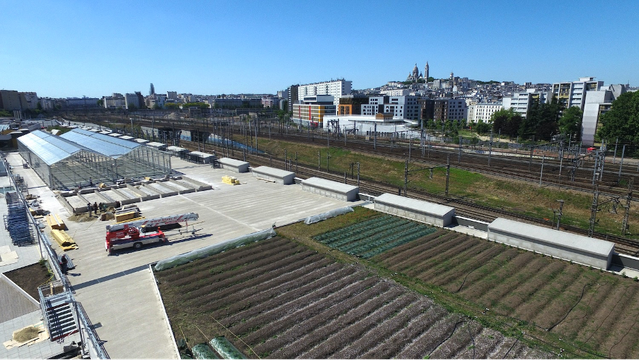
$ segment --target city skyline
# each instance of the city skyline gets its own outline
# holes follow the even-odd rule
[[[480,2],[401,2],[390,7],[385,2],[327,2],[320,4],[292,2],[191,2],[187,3],[114,1],[109,3],[10,1],[5,4],[5,20],[0,25],[6,36],[1,40],[0,65],[0,89],[37,92],[42,97],[100,97],[115,92],[146,91],[152,81],[157,93],[176,91],[196,94],[273,93],[294,84],[303,84],[342,78],[352,81],[354,90],[380,86],[391,80],[403,81],[416,63],[421,72],[428,60],[431,77],[448,79],[450,72],[470,79],[541,83],[575,81],[580,77],[593,76],[607,84],[620,83],[638,86],[639,76],[633,67],[639,54],[633,36],[639,28],[633,18],[639,7],[639,3],[628,1],[605,3],[593,1],[542,2],[518,4],[496,1]]]

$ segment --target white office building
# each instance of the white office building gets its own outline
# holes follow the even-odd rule
[[[581,138],[584,146],[593,146],[600,116],[606,112],[612,107],[612,103],[616,97],[612,90],[613,90],[613,86],[606,89],[602,88],[598,90],[591,90],[587,91],[584,103],[582,123],[582,131]]]
[[[491,119],[494,113],[503,109],[502,103],[479,103],[468,106],[468,123],[476,123],[480,121],[487,122]]]
[[[420,108],[418,101],[419,97],[415,96],[375,96],[369,98],[369,104],[361,104],[361,115],[368,116],[374,116],[380,113],[387,114],[391,114],[393,119],[419,120]]]
[[[129,109],[133,108],[138,109],[140,108],[140,105],[138,97],[135,93],[126,93],[124,97],[125,102],[125,106],[128,110]]]
[[[517,113],[521,115],[522,117],[526,117],[528,110],[534,101],[539,101],[540,105],[551,101],[552,97],[552,93],[544,92],[537,91],[536,89],[528,89],[523,92],[518,92],[509,97],[503,97],[502,102],[503,109],[507,110],[511,108]]]
[[[352,81],[347,81],[343,79],[338,80],[302,85],[299,85],[297,89],[298,93],[298,99],[303,99],[308,96],[317,95],[331,95],[334,99],[333,105],[338,106],[339,104],[339,99],[343,96],[351,94],[352,86]]]

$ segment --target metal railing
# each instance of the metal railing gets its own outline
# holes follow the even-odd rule
[[[65,291],[68,291],[72,301],[78,309],[78,313],[80,332],[84,331],[88,336],[89,345],[96,351],[98,358],[103,359],[110,359],[101,341],[95,332],[88,316],[79,302],[76,301],[72,293],[72,288],[66,276],[63,272],[60,266],[57,253],[52,247],[48,236],[39,230],[38,223],[30,212],[26,211],[28,217],[28,221],[36,230],[37,239],[40,250],[41,258],[43,254],[43,248],[49,260],[49,264],[59,282],[63,287]],[[15,186],[14,176],[10,167],[6,161],[6,157],[2,154],[2,161],[5,162],[8,177],[10,178],[11,183]],[[17,191],[18,196],[23,204],[27,204],[26,200],[21,191]],[[44,310],[43,316],[46,316],[46,311]],[[41,303],[41,308],[44,309],[43,305]]]

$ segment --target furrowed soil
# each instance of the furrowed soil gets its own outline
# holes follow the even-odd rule
[[[460,321],[470,328],[476,342],[480,342],[485,353],[506,352],[502,347],[511,345],[474,336],[483,332],[484,325],[462,314],[453,314],[423,295],[407,288],[369,268],[326,247],[310,248],[301,242],[276,237],[235,249],[187,264],[155,273],[175,338],[185,340],[189,346],[208,341],[214,337],[224,335],[249,358],[292,358],[367,357],[384,354],[389,357],[410,354],[422,358],[430,355],[439,348],[457,350],[440,352],[453,357],[468,357],[468,352],[461,349],[468,340],[451,335]],[[429,346],[423,346],[427,338]],[[362,217],[355,212],[353,217]]]
[[[52,276],[49,272],[47,266],[43,263],[37,263],[17,269],[5,273],[3,274],[13,281],[17,285],[30,295],[37,301],[39,301],[38,287],[46,284],[52,280]]]

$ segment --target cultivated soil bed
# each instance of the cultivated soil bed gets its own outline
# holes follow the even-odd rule
[[[5,275],[35,299],[39,301],[38,287],[47,283],[51,280],[51,276],[45,263],[37,263],[4,273]]]
[[[356,252],[354,257],[313,240],[313,236],[376,218],[372,223],[389,224],[378,213],[359,207],[355,212],[309,226],[300,223],[277,229],[280,236],[235,249],[187,264],[155,273],[175,337],[189,347],[223,335],[250,358],[414,358],[435,357],[448,358],[491,357],[510,358],[519,357],[542,358],[554,357],[550,352],[532,348],[518,338],[501,334],[462,312],[452,312],[423,294],[399,283],[372,263],[357,257],[379,251],[383,254],[408,244],[432,237],[441,230],[426,231],[423,224],[414,223],[414,227],[426,235],[414,240],[416,231],[403,231],[392,234],[385,243],[379,236],[361,240],[354,231],[344,233],[351,237],[339,243]]]

